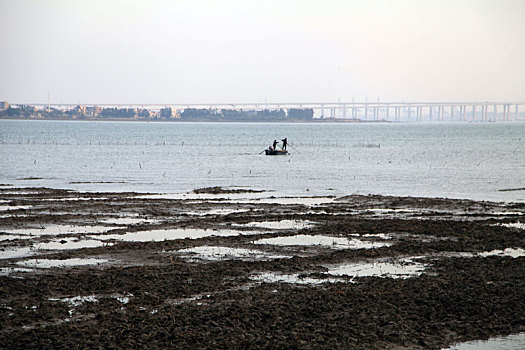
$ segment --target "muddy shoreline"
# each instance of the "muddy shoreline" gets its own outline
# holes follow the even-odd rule
[[[89,193],[43,188],[16,188],[1,186],[0,197],[0,349],[94,347],[145,348],[285,348],[438,349],[454,343],[525,331],[525,231],[523,227],[525,204],[429,198],[376,196],[316,197],[277,197],[270,192],[248,189],[203,188],[184,195],[146,195],[135,193]]]

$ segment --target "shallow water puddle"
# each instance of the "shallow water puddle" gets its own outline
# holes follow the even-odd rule
[[[327,274],[336,276],[365,277],[381,277],[402,278],[406,278],[418,276],[426,269],[426,265],[413,261],[413,258],[408,258],[392,262],[382,262],[360,263],[349,263],[329,268]]]
[[[216,209],[211,209],[203,211],[197,211],[187,212],[184,214],[191,215],[199,216],[214,215],[227,215],[235,213],[242,213],[250,211],[250,209],[244,208],[244,209],[222,208],[218,208]],[[257,209],[253,211],[259,211],[262,209]]]
[[[209,260],[245,260],[249,261],[260,260],[269,260],[285,258],[290,258],[293,256],[271,254],[260,250],[237,248],[218,246],[201,246],[199,247],[189,248],[176,251],[184,256],[183,257],[194,259]]]
[[[272,229],[285,229],[294,230],[308,228],[314,226],[314,223],[309,221],[295,220],[283,220],[279,221],[274,221],[252,222],[244,224],[234,224],[231,226],[246,227],[250,227]]]
[[[216,194],[210,193],[174,193],[154,194],[150,194],[135,196],[131,198],[139,199],[160,199],[183,200],[234,200],[238,199],[245,200],[252,200],[268,196],[268,193],[262,192],[241,192],[239,193],[220,193]]]
[[[500,225],[502,226],[512,228],[514,228],[525,229],[525,223],[522,223],[518,222],[516,223],[504,223]]]
[[[0,235],[0,241],[6,241],[20,239],[29,239],[33,238],[30,236],[12,235],[6,234],[8,235]]]
[[[57,201],[80,201],[99,200],[108,200],[111,198],[107,197],[65,197],[61,198],[51,198],[41,199],[44,201],[52,201],[50,202]]]
[[[271,272],[265,272],[263,273],[257,273],[250,276],[250,279],[260,282],[269,283],[281,283],[300,284],[317,285],[315,284],[330,283],[345,282],[345,279],[331,278],[315,278],[304,276],[300,274],[283,274]]]
[[[156,220],[152,220],[143,218],[133,217],[120,217],[116,218],[111,218],[105,219],[100,221],[100,223],[108,224],[125,225],[145,224],[149,224],[159,222]]]
[[[225,237],[230,236],[247,235],[260,234],[264,232],[258,231],[223,230],[203,229],[197,229],[193,228],[185,229],[175,229],[153,230],[133,232],[120,235],[119,234],[115,234],[96,236],[91,237],[102,240],[117,240],[135,242],[143,242],[168,240],[185,239],[196,239],[213,236],[218,236]]]
[[[33,272],[34,270],[26,268],[21,268],[4,267],[0,268],[0,276],[8,276],[14,273],[23,272]]]
[[[335,199],[335,197],[267,197],[269,198],[264,198],[249,200],[229,201],[229,203],[242,203],[265,204],[270,204],[293,205],[299,205],[314,206],[323,204],[332,203]]]
[[[487,350],[491,349],[506,350],[520,350],[524,349],[525,345],[525,332],[521,333],[504,336],[496,337],[486,340],[472,341],[456,344],[448,348],[442,350]]]
[[[496,211],[488,214],[493,215],[503,216],[507,215],[525,215],[525,213],[524,212],[512,211]]]
[[[422,209],[402,208],[365,208],[367,209],[362,209],[361,212],[371,212],[379,214],[396,213],[420,213],[424,211],[428,211],[426,209]]]
[[[273,283],[279,283],[277,282],[296,284],[315,284],[345,282],[354,283],[353,278],[362,277],[376,277],[407,278],[419,276],[425,270],[426,265],[413,261],[416,257],[412,257],[394,261],[395,262],[372,262],[350,263],[329,266],[326,274],[334,277],[322,278],[324,277],[316,278],[307,276],[303,273],[289,274],[283,274],[271,272],[266,272],[253,274],[250,279],[262,282]],[[349,276],[353,279],[348,280]]]
[[[350,236],[356,237],[373,238],[377,238],[385,240],[389,240],[393,238],[390,234],[379,233],[377,234],[350,234]]]
[[[22,209],[30,209],[34,207],[31,205],[20,205],[16,206],[6,205],[1,205],[0,207],[0,211],[10,211]]]
[[[523,257],[525,256],[525,249],[521,248],[507,248],[504,250],[493,250],[489,252],[485,252],[479,253],[477,255],[482,257],[497,256],[505,256],[514,258]]]
[[[517,258],[525,256],[525,249],[521,248],[507,248],[503,250],[495,250],[484,252],[475,253],[469,252],[450,252],[439,254],[434,258],[446,257],[449,258],[466,258],[483,257],[487,257],[496,256]]]
[[[30,256],[35,254],[37,253],[31,249],[33,248],[29,247],[16,247],[14,248],[10,248],[2,250],[0,250],[0,259],[11,259],[25,257]]]
[[[92,248],[104,246],[109,246],[113,244],[91,239],[89,240],[63,239],[65,240],[46,242],[48,243],[41,243],[33,245],[32,250],[66,250],[88,248]]]
[[[95,226],[88,226],[66,225],[51,225],[46,227],[36,228],[8,229],[8,233],[23,235],[39,236],[46,235],[76,234],[82,233],[85,234],[101,233],[106,232],[110,230],[125,228],[123,227]]]
[[[15,189],[8,191],[2,191],[0,194],[11,195],[24,195],[37,194],[46,193],[36,190],[33,191],[29,190],[23,190],[19,191]]]
[[[23,261],[17,262],[17,265],[29,267],[40,268],[65,267],[82,266],[103,264],[109,261],[105,259],[85,258],[86,259],[78,258],[72,258],[70,259],[61,260],[55,259],[34,259]]]
[[[262,239],[252,242],[255,244],[265,244],[285,246],[319,246],[328,247],[334,249],[370,249],[383,247],[393,245],[388,242],[370,242],[357,239],[350,239],[343,237],[336,237],[317,235],[296,235],[292,236],[279,237]]]

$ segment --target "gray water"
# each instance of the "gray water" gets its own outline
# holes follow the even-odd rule
[[[202,187],[215,186],[246,187],[269,190],[286,195],[339,195],[356,193],[459,198],[505,201],[524,201],[525,190],[503,191],[500,190],[525,188],[525,123],[359,123],[337,124],[215,123],[163,123],[0,120],[0,184],[19,186],[41,186],[92,191],[183,192]],[[290,156],[267,156],[259,154],[274,140],[285,138],[291,143]]]

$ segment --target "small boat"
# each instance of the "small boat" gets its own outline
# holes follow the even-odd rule
[[[265,155],[287,155],[288,153],[288,151],[286,150],[274,150],[266,149],[265,151]]]

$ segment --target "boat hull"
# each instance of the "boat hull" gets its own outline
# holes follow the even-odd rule
[[[287,155],[288,153],[288,151],[284,150],[267,150],[269,149],[265,150],[265,155]]]

